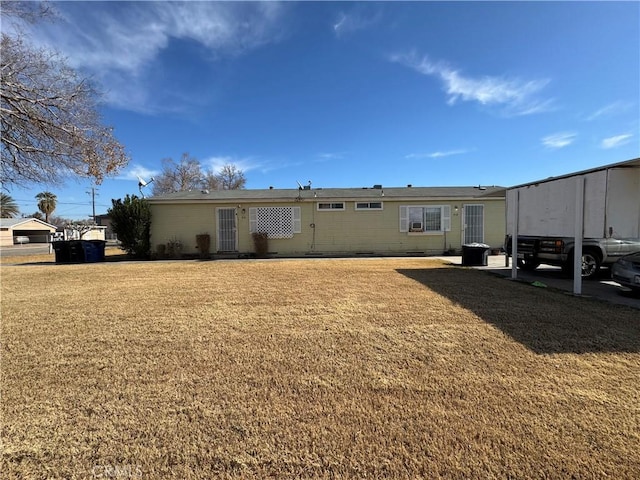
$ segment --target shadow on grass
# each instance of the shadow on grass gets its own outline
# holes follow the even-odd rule
[[[421,283],[430,290],[447,298],[456,304],[474,313],[486,322],[492,325],[537,354],[615,352],[640,353],[640,317],[637,310],[626,306],[614,305],[591,299],[573,297],[558,290],[538,288],[479,271],[453,268],[435,268],[431,269],[397,269],[399,273]]]

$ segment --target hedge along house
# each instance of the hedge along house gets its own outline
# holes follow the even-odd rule
[[[387,188],[377,185],[372,188],[319,188],[244,190],[189,191],[148,198],[152,214],[151,237],[152,253],[157,251],[170,242],[180,242],[184,254],[198,254],[196,236],[202,234],[210,235],[210,253],[238,255],[252,254],[255,250],[252,234],[260,232],[268,235],[269,256],[342,255],[439,255],[451,250],[459,251],[463,244],[479,242],[498,248],[503,244],[505,231],[505,189],[501,187],[417,187]]]

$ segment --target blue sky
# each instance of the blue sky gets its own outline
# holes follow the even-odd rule
[[[640,157],[640,3],[636,2],[374,2],[233,2],[68,2],[56,4],[60,21],[38,26],[29,33],[33,43],[61,50],[73,66],[94,80],[105,93],[102,115],[132,157],[129,166],[97,187],[96,212],[105,213],[112,199],[138,193],[136,174],[147,179],[160,171],[162,158],[178,159],[187,151],[209,169],[231,162],[244,169],[248,188],[297,188],[297,182],[324,187],[484,185],[508,186],[624,160]],[[59,204],[55,214],[76,220],[91,215],[91,182],[70,180],[64,187],[43,185],[9,191],[27,215],[37,210],[34,195],[44,189],[57,193]]]

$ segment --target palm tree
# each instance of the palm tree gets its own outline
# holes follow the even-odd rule
[[[49,220],[49,215],[56,209],[57,199],[56,195],[47,191],[37,194],[35,198],[38,200],[38,208],[45,216],[45,221],[48,222]]]
[[[19,209],[13,198],[9,195],[4,193],[0,193],[0,218],[12,218],[16,217],[19,213]]]

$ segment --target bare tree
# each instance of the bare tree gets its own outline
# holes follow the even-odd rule
[[[217,190],[221,189],[220,180],[217,174],[211,171],[205,173],[204,179],[203,188],[210,191]]]
[[[4,0],[2,3],[2,15],[7,18],[19,19],[25,22],[32,24],[44,19],[51,19],[56,17],[55,11],[51,8],[51,4],[47,1],[34,1],[30,2],[20,1],[12,1]]]
[[[192,190],[227,190],[244,188],[246,181],[243,171],[233,164],[224,165],[218,172],[210,171],[204,171],[199,161],[185,152],[177,164],[172,158],[162,159],[163,172],[154,178],[153,196]]]
[[[228,190],[243,189],[246,183],[246,179],[243,171],[233,164],[225,164],[215,176],[218,178],[220,189]]]
[[[1,38],[2,57],[0,61],[1,77],[0,102],[2,148],[0,174],[5,184],[52,183],[61,183],[63,179],[71,175],[93,178],[99,184],[105,176],[114,173],[129,161],[123,146],[113,136],[112,128],[102,125],[98,109],[99,93],[88,81],[80,78],[76,71],[68,66],[65,59],[58,53],[32,47],[25,42],[24,35],[19,32],[11,36],[3,32]],[[22,2],[2,2],[2,16],[10,15],[17,16],[26,21],[34,21],[42,12]]]
[[[185,152],[177,164],[172,158],[167,158],[162,160],[163,170],[161,174],[155,177],[154,181],[153,194],[158,195],[191,190],[198,190],[202,188],[205,181],[205,177],[202,171],[199,161]]]

